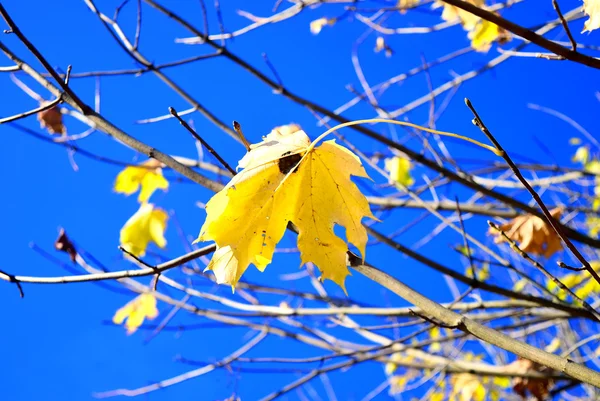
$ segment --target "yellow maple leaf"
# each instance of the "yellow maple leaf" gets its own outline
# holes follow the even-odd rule
[[[293,222],[299,231],[298,242],[302,265],[312,261],[320,270],[324,279],[330,279],[344,288],[345,277],[349,274],[346,255],[349,245],[334,233],[334,224],[345,227],[347,241],[357,247],[364,258],[367,239],[367,233],[361,221],[363,217],[374,218],[365,197],[351,180],[351,176],[368,177],[358,157],[347,149],[330,140],[315,146],[302,130],[294,131],[280,127],[263,138],[262,142],[252,145],[250,150],[239,163],[238,168],[243,169],[221,191],[214,195],[206,205],[207,217],[201,229],[197,241],[214,241],[218,248],[206,269],[213,271],[218,283],[227,283],[233,287],[251,263],[261,271],[271,262],[276,244],[281,240],[289,222]]]
[[[584,30],[581,32],[591,31],[600,28],[600,0],[584,0],[584,4],[583,9],[585,14],[589,16],[588,20],[584,23]]]
[[[166,241],[164,234],[168,217],[167,213],[161,209],[155,209],[153,204],[147,203],[143,203],[138,210],[125,224],[120,232],[120,242],[122,247],[134,255],[139,256],[144,256],[149,242],[153,242],[162,249],[166,246]]]
[[[493,42],[498,40],[503,42],[507,40],[508,38],[504,30],[503,30],[497,25],[482,18],[468,34],[468,37],[471,41],[471,45],[477,52],[486,52],[490,49]]]
[[[125,326],[128,335],[134,333],[141,325],[146,318],[153,319],[158,316],[158,311],[156,306],[157,302],[153,294],[149,293],[143,293],[138,296],[116,311],[115,315],[113,317],[113,323],[120,325],[125,321]]]
[[[385,170],[390,173],[390,183],[396,182],[408,187],[414,183],[414,181],[410,174],[410,170],[412,169],[411,161],[403,157],[395,156],[392,158],[385,159],[384,163]]]
[[[312,34],[316,35],[320,33],[324,26],[333,26],[336,22],[336,18],[328,18],[324,17],[312,21],[310,24],[310,30]]]
[[[147,201],[156,189],[161,189],[166,190],[169,184],[162,174],[161,163],[155,159],[151,159],[142,163],[138,166],[128,166],[118,174],[114,186],[114,192],[130,195],[136,192],[141,188],[138,198],[138,202],[142,203]]]

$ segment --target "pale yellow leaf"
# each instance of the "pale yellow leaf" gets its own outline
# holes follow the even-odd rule
[[[143,293],[132,300],[118,310],[113,317],[113,323],[118,324],[123,324],[125,321],[125,327],[127,330],[127,334],[131,334],[139,328],[145,319],[154,319],[158,314],[156,298],[150,293]]]
[[[576,162],[580,163],[584,165],[588,164],[590,155],[589,150],[587,146],[580,146],[576,151],[574,155],[571,160],[574,162]]]
[[[408,187],[414,183],[414,179],[410,176],[410,171],[412,168],[411,161],[407,158],[396,156],[392,158],[385,159],[384,164],[385,170],[389,172],[389,179],[391,183],[396,182],[403,185]]]
[[[490,48],[493,42],[497,40],[501,37],[501,31],[499,27],[495,24],[486,20],[482,20],[468,33],[468,37],[471,41],[471,45],[476,51],[481,52],[487,52]]]
[[[584,29],[582,33],[587,31],[589,32],[596,29],[600,28],[600,0],[583,0],[584,5],[583,8],[585,14],[589,16],[584,25]]]
[[[138,210],[125,224],[120,232],[120,245],[129,252],[137,256],[144,256],[149,243],[152,242],[161,248],[166,247],[166,241],[164,234],[168,217],[167,213],[161,209],[155,209],[153,204],[143,203]]]
[[[544,349],[546,352],[553,353],[557,351],[560,347],[561,346],[561,342],[560,339],[556,338],[554,338]]]
[[[405,14],[407,10],[405,9],[410,8],[411,8],[415,6],[419,3],[420,0],[398,0],[396,6],[401,14]]]
[[[470,31],[474,29],[477,24],[481,19],[475,15],[447,3],[438,0],[433,4],[433,8],[443,7],[442,15],[442,19],[448,22],[453,22],[458,20],[461,24],[465,30]],[[485,5],[485,0],[465,0],[469,3],[481,8]]]

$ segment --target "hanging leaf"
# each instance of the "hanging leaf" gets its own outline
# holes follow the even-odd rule
[[[150,159],[137,166],[128,166],[118,174],[114,186],[114,191],[118,193],[122,193],[128,196],[136,192],[141,188],[138,198],[139,203],[147,202],[156,189],[166,190],[169,185],[168,181],[163,176],[160,162],[154,159]]]
[[[527,253],[544,256],[547,258],[551,257],[555,252],[562,249],[562,244],[560,239],[552,227],[543,219],[533,215],[528,214],[516,217],[507,223],[500,226],[499,228],[506,233],[509,238],[518,243],[520,249]],[[562,208],[555,208],[549,212],[554,219],[560,220],[562,212]],[[502,243],[504,239],[499,232],[491,231],[496,236],[495,243]]]
[[[390,173],[390,183],[396,182],[403,185],[408,187],[414,183],[414,179],[410,176],[410,170],[412,169],[412,165],[410,159],[403,157],[395,156],[392,158],[385,159],[384,163],[385,170]]]
[[[355,245],[364,257],[367,239],[367,233],[361,221],[363,217],[374,218],[365,197],[351,180],[351,176],[368,177],[358,157],[332,140],[326,141],[315,147],[303,131],[295,131],[281,127],[266,136],[262,142],[255,144],[239,163],[238,168],[244,169],[206,204],[207,217],[197,241],[215,241],[218,248],[207,268],[214,272],[218,283],[226,283],[234,287],[248,266],[252,264],[262,271],[271,262],[276,244],[281,240],[290,221],[297,227],[299,233],[297,241],[301,256],[301,264],[312,262],[320,269],[323,279],[330,279],[344,288],[345,277],[350,273],[347,267],[347,243],[333,232],[336,224],[345,228],[347,241]]]
[[[469,31],[473,30],[481,18],[475,15],[450,4],[438,0],[433,3],[432,8],[436,8],[443,7],[442,16],[441,16],[444,21],[450,22],[459,21],[465,30]],[[469,3],[478,7],[483,7],[485,4],[485,0],[465,0]]]
[[[581,32],[590,32],[593,30],[600,28],[600,0],[584,0],[583,10],[585,14],[589,16],[588,20],[584,23],[584,30]]]
[[[491,47],[493,42],[505,43],[510,40],[510,35],[504,30],[494,23],[481,19],[472,30],[468,33],[468,37],[471,41],[471,45],[477,52],[487,52]]]
[[[166,212],[161,209],[155,209],[153,204],[147,203],[143,203],[139,209],[125,224],[120,232],[120,240],[121,246],[129,252],[136,256],[144,256],[149,243],[152,242],[161,248],[166,247],[166,241],[164,234],[168,217]]]

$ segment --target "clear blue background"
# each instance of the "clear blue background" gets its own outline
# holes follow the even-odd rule
[[[252,335],[239,328],[205,328],[181,332],[165,331],[146,344],[147,331],[126,336],[123,329],[106,323],[133,295],[115,293],[95,284],[24,285],[26,298],[20,299],[15,286],[0,281],[0,399],[10,401],[91,400],[93,392],[142,386],[192,369],[174,360],[175,355],[203,361],[215,361],[233,351]],[[73,172],[64,148],[43,142],[9,126],[1,126],[0,135],[2,235],[0,269],[22,275],[56,276],[68,273],[31,249],[33,243],[69,265],[68,257],[52,250],[59,227],[64,227],[76,244],[112,269],[128,268],[117,249],[119,229],[138,206],[134,197],[126,198],[111,191],[118,168],[76,155],[79,172]],[[500,141],[521,160],[567,163],[572,153],[566,141],[577,133],[566,124],[550,116],[527,108],[529,102],[560,110],[594,133],[598,125],[600,76],[597,71],[566,61],[548,61],[532,58],[515,58],[461,86],[450,106],[438,122],[438,128],[482,139],[461,99],[469,96]],[[288,89],[332,109],[353,97],[344,87],[348,84],[360,89],[350,58],[353,43],[366,29],[360,22],[346,19],[314,36],[309,31],[309,22],[322,16],[340,16],[340,7],[327,6],[307,11],[290,20],[253,31],[228,43],[228,48],[270,75],[261,55],[265,51]],[[323,131],[306,109],[274,93],[232,62],[218,58],[164,71],[225,122],[240,120],[249,139],[254,142],[275,126],[297,121],[313,138]],[[53,65],[64,70],[71,63],[74,72],[136,67],[81,1],[3,1],[12,18]],[[170,154],[193,157],[197,154],[190,136],[173,120],[137,126],[134,121],[167,113],[169,105],[181,111],[190,106],[150,73],[137,77],[110,77],[101,79],[101,114],[130,134]],[[421,55],[428,61],[469,44],[464,31],[458,26],[439,33],[386,38],[395,53],[390,59],[373,52],[375,36],[370,35],[359,50],[363,69],[372,84],[422,64]],[[220,400],[236,392],[245,400],[257,399],[298,376],[291,374],[233,373],[222,370],[143,397],[152,400]],[[174,38],[190,34],[145,5],[141,49],[148,59],[160,63],[208,52],[204,47],[173,44]],[[442,277],[378,244],[368,255],[370,261],[440,302],[453,299]],[[196,236],[205,214],[195,203],[206,202],[211,194],[196,185],[172,182],[169,192],[154,194],[152,202],[174,213],[187,242]],[[385,379],[380,365],[367,364],[330,377],[339,400],[360,399]],[[244,149],[199,115],[191,115],[197,130],[233,165],[243,154]],[[374,305],[402,306],[406,303],[355,274],[346,281],[352,298]],[[34,108],[37,104],[12,84],[7,74],[0,75],[0,117]],[[99,155],[130,162],[144,159],[98,132],[77,144]],[[489,53],[471,55],[430,71],[434,86],[440,85],[454,74],[477,68],[498,54],[495,45]],[[517,5],[504,14],[530,27],[555,17],[550,1],[534,3]],[[234,11],[241,8],[261,16],[269,14],[273,2],[221,1],[227,31],[248,23]],[[262,276],[249,269],[248,281],[308,289],[307,283],[281,281],[280,274],[297,272],[298,257],[293,255],[287,263],[274,263]],[[275,337],[256,349],[251,356],[306,356],[326,353]],[[422,74],[389,91],[381,104],[400,106],[428,92],[426,78]],[[454,232],[446,232],[421,250],[462,271],[464,263],[449,247],[462,241]],[[389,26],[438,23],[440,15],[417,11],[391,17]],[[168,247],[161,255],[172,258],[187,251],[172,217],[167,231]],[[453,156],[490,162],[494,157],[479,149],[448,140]],[[202,28],[199,2],[178,0],[166,4]],[[420,211],[397,211],[378,228],[390,233],[413,219]],[[414,243],[438,224],[431,218],[400,236],[402,243]],[[95,79],[73,79],[72,86],[88,104],[93,104]],[[1,40],[21,57],[40,68],[14,36],[4,35]],[[122,11],[121,20],[131,36],[135,29],[135,5],[134,1]],[[346,135],[367,152],[386,150],[348,130]],[[480,238],[486,230],[484,219],[467,221],[467,230]],[[373,117],[373,111],[363,103],[345,115],[352,118]],[[427,104],[409,115],[411,122],[424,123],[427,119]],[[600,32],[576,37],[584,43],[599,45]],[[118,2],[98,0],[99,7],[110,16]],[[65,120],[70,134],[81,132],[84,126],[72,119]],[[46,136],[33,116],[20,123]],[[578,6],[580,1],[560,1],[564,12]],[[200,321],[181,314],[174,321],[183,324]],[[311,383],[323,399],[327,399],[320,380]],[[567,40],[561,29],[555,29],[548,37]],[[413,173],[421,185],[426,171],[419,167]],[[21,74],[18,75],[47,98],[51,97]],[[338,288],[327,282],[331,295],[344,296]],[[211,33],[219,32],[211,10]],[[574,32],[582,31],[582,20],[572,23]],[[455,194],[466,197],[465,191],[443,193],[451,199]],[[421,147],[415,139],[407,143],[415,150]],[[229,288],[218,288],[219,294],[229,294]],[[194,300],[199,307],[216,307]],[[376,127],[387,135],[390,127]],[[169,309],[159,305],[163,317]]]

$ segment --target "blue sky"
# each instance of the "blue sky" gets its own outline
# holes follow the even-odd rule
[[[1,399],[11,401],[88,400],[94,392],[124,387],[133,389],[192,369],[174,360],[175,356],[210,362],[227,355],[253,335],[244,329],[207,327],[183,332],[165,331],[147,343],[147,331],[126,336],[123,329],[106,323],[133,295],[116,293],[94,284],[24,285],[25,299],[20,299],[14,286],[0,282],[0,302],[3,306],[0,355],[4,368],[0,377]],[[119,168],[75,155],[79,171],[74,172],[64,148],[47,144],[10,126],[1,126],[0,158],[5,165],[0,174],[3,190],[0,207],[4,211],[0,269],[20,275],[59,276],[67,272],[32,249],[37,246],[68,265],[68,258],[52,249],[60,227],[64,227],[76,244],[114,270],[128,267],[117,250],[119,229],[138,208],[135,198],[112,193],[112,185]],[[596,95],[600,82],[597,71],[566,61],[549,61],[532,58],[515,58],[461,86],[436,127],[483,140],[461,98],[469,97],[498,139],[521,160],[567,164],[572,153],[567,140],[577,133],[560,120],[527,107],[528,102],[559,110],[594,132],[600,107]],[[357,21],[343,21],[315,36],[309,32],[309,22],[322,16],[338,16],[340,8],[322,7],[276,25],[268,26],[235,39],[227,47],[269,75],[261,53],[266,53],[288,89],[332,109],[353,98],[344,86],[360,87],[350,59],[353,43],[366,29]],[[301,124],[312,139],[322,132],[309,111],[278,95],[226,59],[212,59],[165,72],[225,122],[240,121],[249,140],[255,143],[274,126],[295,122]],[[134,68],[132,60],[119,48],[82,1],[7,0],[2,3],[26,35],[53,65],[65,70],[70,63],[74,72]],[[140,126],[134,121],[167,113],[169,105],[180,111],[190,106],[150,73],[137,77],[117,77],[101,79],[101,114],[130,134],[166,152],[195,158],[194,141],[174,120]],[[375,36],[369,35],[359,50],[362,66],[371,84],[422,64],[422,56],[428,61],[469,44],[460,26],[429,35],[396,36],[386,39],[396,54],[390,58],[373,52]],[[298,376],[291,374],[232,373],[222,370],[146,396],[151,400],[220,400],[237,391],[245,400],[257,399]],[[185,242],[196,237],[205,215],[195,202],[207,202],[211,193],[193,184],[172,182],[169,192],[154,194],[152,201],[174,214],[167,231],[168,246],[161,257],[175,257],[186,252]],[[174,38],[190,35],[146,6],[140,50],[151,60],[160,63],[208,52],[203,47],[174,44]],[[451,295],[442,277],[378,244],[367,251],[369,260],[437,301],[451,301]],[[381,365],[366,364],[330,378],[340,400],[360,399],[385,379]],[[352,298],[374,305],[403,306],[407,303],[355,274],[346,281]],[[191,115],[195,127],[232,165],[244,155],[244,149],[199,115]],[[308,289],[308,284],[280,280],[282,274],[297,272],[298,256],[283,256],[262,275],[250,269],[246,278],[252,282]],[[439,86],[455,74],[479,67],[498,54],[495,47],[487,54],[472,55],[431,70],[432,85]],[[145,159],[97,132],[79,143],[83,148],[108,157],[129,162]],[[35,102],[16,88],[5,74],[0,77],[1,117],[34,108]],[[273,2],[221,1],[226,29],[232,30],[248,23],[234,11],[241,9],[268,16]],[[462,241],[459,235],[447,231],[421,249],[447,264],[463,270],[463,262],[449,247]],[[427,93],[427,81],[422,74],[391,90],[381,103],[399,107]],[[273,339],[253,351],[253,356],[310,356],[322,352],[282,339]],[[529,27],[555,17],[549,1],[545,5],[521,4],[504,14]],[[487,152],[449,139],[448,146],[455,157],[491,161]],[[201,27],[201,13],[197,2],[179,0],[168,5]],[[385,232],[393,232],[419,214],[413,211],[397,211],[378,227]],[[94,104],[95,79],[73,79],[72,87],[87,103]],[[438,223],[430,219],[397,238],[407,245],[416,242]],[[347,130],[348,138],[367,152],[385,151],[381,146]],[[490,242],[483,219],[468,220],[466,229]],[[2,41],[26,60],[33,61],[14,36],[3,36]],[[374,117],[374,112],[363,104],[345,115],[353,119]],[[439,14],[417,13],[411,21],[425,24],[439,21]],[[426,104],[408,115],[413,122],[425,123],[428,111]],[[133,34],[134,3],[124,9],[121,17]],[[34,117],[18,122],[45,136]],[[584,43],[598,44],[599,32],[576,37]],[[70,133],[83,132],[83,125],[71,119],[66,121]],[[105,1],[100,7],[110,15],[118,2]],[[182,324],[199,322],[183,314],[175,321]],[[323,399],[327,399],[321,381],[312,384]],[[414,173],[421,185],[426,171],[417,166]],[[579,6],[579,1],[564,1],[563,11]],[[344,294],[330,282],[325,287],[338,297]],[[449,198],[467,196],[465,191],[442,193]],[[391,27],[406,24],[398,14],[390,22]],[[548,37],[566,41],[560,28]],[[582,31],[582,20],[572,23],[574,32]],[[420,144],[412,139],[407,145],[420,150]],[[229,288],[217,288],[219,294],[229,294]],[[211,32],[217,32],[216,21],[211,19]],[[390,127],[376,127],[388,135]]]

